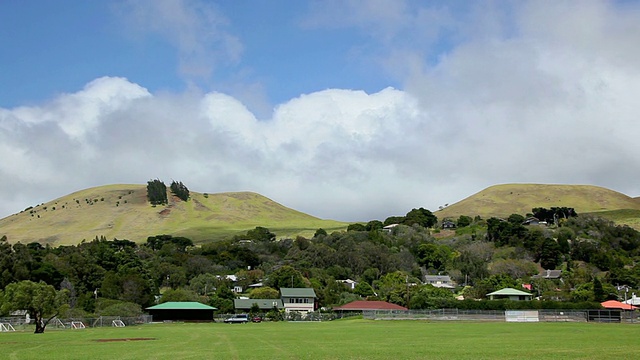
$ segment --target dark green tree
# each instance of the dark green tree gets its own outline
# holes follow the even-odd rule
[[[444,271],[447,265],[452,258],[452,249],[445,245],[439,245],[431,243],[426,243],[418,246],[416,254],[418,264],[428,269],[433,269],[437,271]]]
[[[599,277],[594,277],[593,280],[593,292],[594,300],[598,302],[601,302],[605,300],[606,296],[603,286],[601,282],[598,278]]]
[[[268,276],[266,283],[271,287],[276,289],[285,288],[295,288],[306,287],[302,274],[297,270],[290,266],[286,265],[279,268],[270,274]]]
[[[460,228],[468,226],[472,223],[473,219],[471,217],[463,215],[460,215],[460,216],[457,221],[457,227],[461,227]]]
[[[170,188],[172,193],[179,198],[184,201],[188,201],[190,194],[188,188],[181,182],[172,181]]]
[[[378,220],[372,220],[367,223],[366,228],[367,231],[375,230],[379,230],[383,228],[384,226],[382,222]]]
[[[417,209],[413,209],[406,214],[405,219],[403,223],[410,226],[414,224],[417,224],[426,228],[430,228],[437,224],[437,217],[430,211],[421,207],[421,208]]]
[[[167,204],[168,202],[166,186],[163,182],[158,179],[154,179],[156,180],[151,180],[147,182],[147,197],[149,201],[152,205],[160,205]]]
[[[560,247],[556,241],[547,237],[543,242],[540,248],[539,255],[540,264],[543,269],[554,269],[561,264],[562,260],[561,252]]]
[[[316,230],[313,237],[316,238],[320,237],[321,236],[326,236],[328,235],[325,229],[320,228]]]
[[[260,242],[270,242],[275,241],[276,237],[275,233],[270,232],[267,228],[259,226],[252,230],[249,230],[246,235],[249,239],[254,240]]]
[[[366,226],[360,223],[356,223],[348,225],[347,230],[348,231],[367,231],[367,230]]]

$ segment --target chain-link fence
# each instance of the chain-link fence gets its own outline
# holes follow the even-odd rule
[[[507,316],[508,311],[478,310],[438,309],[436,310],[366,310],[362,312],[363,318],[367,319],[386,320],[422,320],[445,321],[528,321],[551,322],[615,322],[640,323],[639,315],[637,311],[604,310],[532,310],[510,311],[514,313],[528,313],[526,318],[519,319],[519,314],[510,314]]]
[[[67,329],[80,328],[97,327],[130,326],[151,323],[153,318],[149,315],[142,315],[135,317],[105,316],[90,318],[77,318],[61,319],[56,317],[50,320],[47,325],[47,329]],[[28,321],[25,317],[19,316],[21,317],[12,317],[0,318],[0,323],[10,324],[16,329],[24,329],[29,326],[33,326],[33,319]]]
[[[316,312],[303,313],[295,311],[290,312],[281,312],[276,316],[272,313],[258,314],[258,315],[262,321],[328,321],[362,315],[358,313],[321,312],[315,311]],[[214,314],[214,322],[222,322],[226,319],[230,318],[235,314]]]

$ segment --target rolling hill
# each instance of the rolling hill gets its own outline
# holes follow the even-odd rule
[[[20,242],[27,243],[36,241],[44,244],[59,245],[77,244],[83,240],[89,241],[98,236],[144,242],[148,236],[163,234],[189,237],[196,243],[211,240],[219,240],[261,226],[268,228],[279,237],[300,235],[311,236],[319,227],[329,231],[347,228],[347,223],[320,219],[286,207],[256,193],[244,192],[209,194],[191,192],[191,197],[187,203],[169,194],[169,204],[165,206],[152,206],[147,201],[146,185],[129,185],[109,185],[86,189],[25,210],[0,220],[0,236],[6,235],[10,243]]]
[[[450,218],[454,219],[462,215],[474,216],[479,215],[484,218],[492,217],[507,217],[514,213],[524,215],[531,212],[533,207],[573,207],[578,214],[592,213],[613,220],[617,223],[626,224],[637,228],[640,224],[640,200],[606,188],[588,185],[557,185],[535,184],[505,184],[492,186],[434,213],[439,219]]]

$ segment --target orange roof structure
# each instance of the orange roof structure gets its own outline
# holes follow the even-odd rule
[[[607,301],[601,303],[601,304],[604,308],[609,309],[634,310],[638,308],[637,307],[632,305],[623,303],[619,301],[613,300],[609,300]]]
[[[407,308],[394,304],[383,301],[366,301],[360,300],[358,301],[354,301],[339,307],[335,307],[334,310],[343,311],[352,311],[375,310],[407,310]]]

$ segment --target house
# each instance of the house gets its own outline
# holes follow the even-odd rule
[[[263,287],[264,286],[262,282],[257,282],[259,283],[256,283],[248,285],[248,288],[252,289],[259,288]]]
[[[407,308],[394,304],[383,301],[365,301],[359,300],[337,307],[333,308],[334,311],[351,312],[369,310],[396,310],[403,311],[407,310]]]
[[[456,227],[456,223],[450,220],[444,220],[442,224],[442,229],[455,229]]]
[[[532,276],[532,279],[560,279],[562,275],[562,270],[545,270],[536,275]]]
[[[389,224],[391,225],[384,226],[382,229],[383,232],[391,233],[395,227],[396,227],[400,224]]]
[[[340,282],[346,285],[350,290],[354,290],[357,284],[357,282],[351,279],[348,279],[344,280],[337,280],[335,281]]]
[[[284,309],[283,303],[281,299],[234,299],[234,307],[236,311],[241,311],[248,312],[252,308],[254,304],[258,305],[259,309],[262,311],[268,311],[274,308],[279,309]]]
[[[637,297],[635,293],[632,293],[632,295],[631,299],[626,300],[624,303],[636,306],[640,306],[640,297]]]
[[[281,288],[280,291],[284,308],[286,312],[297,311],[303,313],[311,312],[316,310],[316,302],[315,304],[316,295],[313,288]]]
[[[606,309],[619,310],[627,310],[632,311],[637,309],[637,307],[630,304],[619,302],[621,301],[613,300],[609,300],[604,302],[603,303],[602,301],[601,306]]]
[[[532,294],[526,292],[511,288],[506,288],[487,294],[490,300],[499,300],[504,299],[516,301],[527,301],[532,300],[533,296]]]
[[[454,289],[455,288],[455,284],[454,283],[448,275],[425,275],[425,284],[428,284],[438,288]]]
[[[522,225],[540,225],[541,223],[539,219],[535,217],[528,217],[523,221]]]
[[[152,317],[153,321],[213,321],[213,312],[216,308],[197,302],[168,302],[146,308],[146,309]]]

